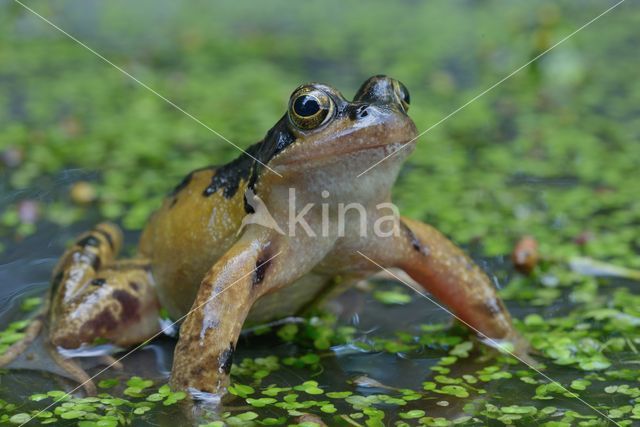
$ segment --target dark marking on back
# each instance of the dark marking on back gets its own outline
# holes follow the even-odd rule
[[[412,230],[405,223],[401,221],[402,227],[411,243],[412,247],[418,252],[426,256],[429,255],[429,249],[425,246],[420,241]]]
[[[139,311],[140,303],[137,298],[136,298],[126,291],[122,290],[115,290],[112,295],[120,304],[122,308],[121,316],[123,321],[135,320],[139,319],[140,315]]]
[[[83,247],[99,247],[101,243],[99,239],[92,235],[88,235],[82,239],[77,242],[77,245]]]
[[[101,229],[96,229],[94,230],[97,234],[98,233],[103,236],[108,243],[111,249],[112,250],[116,249],[115,248],[114,242],[112,236],[107,232]]]
[[[175,196],[182,190],[188,186],[192,179],[195,172],[196,171],[192,171],[182,179],[182,181],[176,186],[174,188],[170,194],[171,196]]]
[[[256,157],[264,164],[268,164],[270,160],[290,145],[295,142],[296,138],[289,129],[288,124],[288,116],[285,114],[274,127],[269,130],[261,143],[259,143]]]
[[[229,348],[225,350],[220,354],[218,362],[219,362],[219,369],[218,367],[219,372],[223,372],[228,375],[230,373],[233,361],[233,357],[235,349],[231,341]]]
[[[207,198],[221,189],[224,197],[228,199],[233,197],[239,189],[241,180],[248,181],[248,188],[254,189],[265,164],[269,163],[272,158],[294,142],[296,138],[290,131],[287,124],[288,120],[286,113],[273,128],[269,130],[263,140],[251,146],[236,159],[217,169],[212,176],[210,184],[204,190],[202,195]],[[244,199],[244,208],[247,213],[253,213],[253,209]],[[257,163],[254,159],[260,160]]]
[[[200,168],[196,169],[192,171],[184,177],[180,183],[174,187],[172,191],[170,192],[169,197],[172,197],[169,207],[170,208],[174,207],[177,203],[178,199],[178,195],[183,189],[187,188],[192,181],[195,174],[202,171],[209,170],[214,170],[218,167],[210,165]]]
[[[248,149],[246,153],[242,153],[239,157],[227,164],[218,168],[214,173],[209,184],[202,193],[203,197],[208,197],[214,194],[221,188],[223,196],[228,199],[233,197],[236,193],[242,180],[247,180],[250,175],[253,159],[247,153],[253,155],[253,146]]]
[[[129,284],[129,285],[134,291],[138,291],[140,288],[140,284],[134,281],[130,281]]]
[[[106,283],[106,279],[102,278],[94,278],[90,283],[91,285],[98,286],[102,286]]]
[[[294,134],[289,130],[288,123],[288,118],[286,114],[276,123],[274,127],[269,130],[263,140],[250,148],[255,148],[255,156],[261,163],[254,162],[251,172],[251,176],[247,187],[254,190],[261,174],[264,168],[264,164],[268,164],[276,155],[295,142],[296,138]],[[254,213],[252,208],[247,202],[245,197],[245,211],[248,213]]]

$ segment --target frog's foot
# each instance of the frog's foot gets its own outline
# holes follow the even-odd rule
[[[435,297],[437,302],[430,298],[424,291],[419,292],[454,316],[481,337],[483,342],[497,344],[509,342],[514,353],[528,358],[528,345],[513,327],[510,315],[490,279],[464,252],[431,226],[405,218],[401,218],[402,232],[391,241],[386,240],[376,247],[370,249],[368,253],[364,253],[372,263],[384,268],[397,267],[405,271],[425,290]]]
[[[72,359],[66,359],[52,346],[47,344],[47,349],[51,357],[59,367],[63,369],[69,376],[74,381],[78,383],[76,389],[82,387],[84,390],[87,396],[93,396],[97,394],[97,390],[93,380],[80,364]]]

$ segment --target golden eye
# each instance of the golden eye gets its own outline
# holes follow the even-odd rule
[[[334,113],[335,108],[332,99],[323,91],[313,88],[302,88],[295,92],[291,97],[288,115],[293,124],[302,130],[311,130],[319,127],[326,123],[330,120]]]

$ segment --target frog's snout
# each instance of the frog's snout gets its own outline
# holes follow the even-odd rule
[[[409,108],[410,100],[410,95],[406,86],[399,81],[390,77],[382,75],[378,75],[372,77],[365,81],[357,92],[354,98],[354,102],[359,102],[377,105],[394,105],[399,107],[402,111],[407,112]]]

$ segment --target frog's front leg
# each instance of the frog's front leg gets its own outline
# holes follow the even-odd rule
[[[321,238],[310,244],[303,239],[284,236],[258,226],[250,226],[239,240],[209,271],[202,281],[192,307],[180,329],[179,341],[176,347],[170,383],[176,389],[222,394],[227,384],[237,340],[245,320],[254,302],[260,297],[290,284],[310,270],[328,251],[329,244],[324,244]]]
[[[516,352],[525,358],[527,347],[513,327],[511,317],[488,276],[459,248],[434,228],[418,221],[402,218],[399,236],[394,239],[394,244],[386,247],[369,256],[383,267],[398,267],[406,272],[441,303],[448,307],[458,318],[480,335],[495,340],[508,341],[516,345]]]

